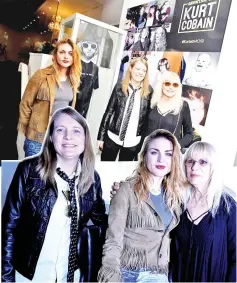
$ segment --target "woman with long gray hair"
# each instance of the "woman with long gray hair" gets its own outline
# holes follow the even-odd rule
[[[95,161],[89,129],[85,119],[70,106],[56,111],[51,119],[41,151],[37,156],[26,159],[19,163],[8,192],[2,215],[2,282],[28,282],[32,281],[51,282],[80,282],[77,258],[77,242],[79,234],[90,218],[95,225],[101,226],[106,225],[107,220],[99,175],[94,169]]]
[[[181,199],[179,211],[180,212],[178,225],[170,232],[171,244],[170,248],[169,279],[170,282],[236,282],[236,194],[224,185],[222,180],[223,172],[218,165],[217,153],[212,145],[206,142],[194,142],[187,150],[183,159],[184,169],[188,182],[185,190],[179,190],[177,195],[178,199]],[[164,204],[169,207],[168,198],[163,198],[156,210],[159,213]],[[169,192],[175,195],[174,186],[175,183],[167,183],[166,195]],[[154,159],[159,163],[162,158],[162,152],[154,154]],[[114,183],[111,195],[113,196],[120,187],[118,183]],[[179,186],[179,172],[174,167],[171,171],[175,170],[175,178]],[[167,222],[164,212],[161,215],[161,222]],[[172,196],[171,203],[176,203],[176,199]],[[130,271],[130,278],[136,272]],[[165,258],[160,250],[161,259]],[[129,282],[144,282],[132,280]],[[140,172],[140,176],[144,175],[144,172]],[[150,247],[147,243],[147,251]]]
[[[173,282],[236,282],[236,195],[230,190],[225,187],[222,180],[223,172],[220,167],[220,160],[217,159],[217,154],[213,146],[206,142],[196,142],[189,147],[185,154],[184,161],[186,175],[189,183],[189,188],[185,191],[183,209],[179,224],[171,233],[171,265],[170,271]]]

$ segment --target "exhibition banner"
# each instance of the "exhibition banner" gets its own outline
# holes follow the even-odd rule
[[[228,17],[231,4],[231,0],[198,0],[192,1],[184,0],[180,0],[176,2],[172,23],[171,30],[167,37],[167,50],[191,51],[220,52],[223,40]]]

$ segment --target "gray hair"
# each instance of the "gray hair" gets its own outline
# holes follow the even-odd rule
[[[221,178],[222,174],[221,174],[218,162],[217,154],[215,148],[211,144],[207,142],[203,142],[199,141],[192,144],[187,150],[184,156],[183,165],[184,163],[184,169],[186,173],[185,165],[186,159],[192,158],[196,155],[205,156],[205,160],[210,164],[210,174],[207,186],[208,188],[208,203],[211,207],[211,213],[214,218],[216,214],[220,205],[221,198],[223,198],[225,207],[228,214],[230,212],[231,204],[230,197],[235,199],[236,197],[235,193],[224,185],[223,179]],[[186,209],[188,200],[190,199],[194,189],[190,186],[186,192],[184,196],[184,205]]]

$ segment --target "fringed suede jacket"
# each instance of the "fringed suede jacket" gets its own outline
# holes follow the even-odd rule
[[[55,82],[53,70],[52,66],[47,67],[47,68],[36,71],[29,81],[26,88],[19,107],[19,119],[17,127],[18,131],[21,131],[28,139],[42,143],[49,121],[51,115],[55,97],[56,82]],[[73,99],[70,105],[73,109],[75,107],[76,97],[76,92],[73,92]]]
[[[124,182],[120,184],[120,188],[112,200],[110,205],[109,220],[109,226],[106,233],[106,239],[103,250],[102,266],[97,277],[99,282],[121,282],[121,274],[120,269],[123,268],[130,270],[145,268],[159,273],[168,275],[169,252],[170,244],[169,232],[179,223],[179,214],[174,212],[174,216],[166,230],[159,215],[156,211],[151,199],[143,200],[139,205],[137,194],[134,190],[131,182]]]

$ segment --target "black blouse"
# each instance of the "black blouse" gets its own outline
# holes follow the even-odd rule
[[[219,207],[215,217],[212,217],[210,210],[196,226],[188,217],[186,210],[180,217],[180,222],[170,233],[171,240],[170,257],[170,272],[173,282],[236,282],[236,202],[229,196],[227,196],[230,208],[229,214],[226,209],[226,203],[223,197],[221,198]]]
[[[193,136],[193,132],[191,119],[190,110],[187,102],[183,100],[183,105],[181,110],[180,111],[177,115],[172,114],[172,111],[167,114],[162,114],[157,110],[159,109],[155,108],[151,109],[148,115],[147,124],[145,128],[145,136],[147,136],[153,132],[154,130],[161,129],[165,129],[169,131],[175,135],[179,142],[181,146],[181,148],[187,147],[190,143],[192,140]]]

